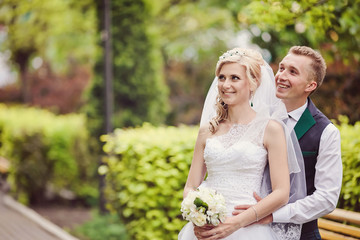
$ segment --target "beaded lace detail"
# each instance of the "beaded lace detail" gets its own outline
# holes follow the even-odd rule
[[[276,232],[278,237],[282,240],[298,240],[300,237],[301,233],[301,229],[302,225],[291,223],[272,223],[271,226],[272,229]]]
[[[235,205],[242,204],[255,204],[256,202],[253,196],[253,192],[259,192],[261,184],[264,169],[267,162],[267,152],[263,145],[263,139],[264,131],[269,119],[262,119],[257,116],[252,122],[246,125],[237,124],[232,126],[230,130],[225,134],[207,139],[204,153],[204,157],[208,172],[208,176],[204,184],[209,187],[213,188],[224,195],[226,202],[229,216]]]
[[[243,137],[249,128],[250,128],[251,122],[250,125],[238,124],[234,124],[226,134],[218,136],[218,141],[225,147],[223,148],[228,148],[232,146],[234,144],[241,139],[242,135]],[[256,145],[261,147],[263,145],[262,141],[263,139],[263,135],[264,131],[257,131],[251,133],[252,137],[248,139],[248,141]]]

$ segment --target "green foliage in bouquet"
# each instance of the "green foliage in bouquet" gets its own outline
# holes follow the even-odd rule
[[[198,210],[202,209],[202,212],[206,213],[208,209],[208,204],[199,198],[197,197],[194,201],[194,203],[196,206]]]
[[[342,151],[343,173],[343,180],[341,192],[338,207],[355,211],[360,211],[360,148],[360,122],[356,122],[354,125],[350,125],[348,118],[344,116],[339,116],[340,125],[337,125],[341,133],[341,147]]]
[[[182,220],[180,208],[183,197],[183,190],[187,177],[192,158],[198,128],[185,126],[175,127],[160,127],[156,128],[148,124],[144,124],[142,128],[134,128],[123,130],[115,130],[114,134],[102,136],[102,141],[106,142],[103,150],[109,154],[105,161],[109,167],[98,169],[106,175],[106,194],[108,202],[108,207],[112,212],[117,212],[126,226],[129,236],[133,239],[150,240],[163,239],[177,239],[177,234],[186,222]]]
[[[11,168],[9,176],[12,192],[18,199],[25,203],[39,203],[45,200],[45,196],[50,192],[54,194],[69,193],[74,193],[66,196],[76,195],[72,197],[81,197],[86,200],[94,200],[97,196],[97,189],[95,184],[90,185],[89,181],[94,175],[97,164],[90,156],[88,146],[88,135],[85,118],[81,115],[70,114],[70,115],[57,116],[48,111],[34,108],[14,107],[10,107],[0,104],[0,156],[4,157],[10,160]]]

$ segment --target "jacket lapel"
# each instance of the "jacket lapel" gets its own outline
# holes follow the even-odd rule
[[[311,108],[313,103],[312,102],[309,98],[308,101],[309,99],[308,107],[307,107],[297,123],[294,128],[298,141],[314,124],[315,126],[316,121],[314,119],[312,114],[309,109],[310,108]]]

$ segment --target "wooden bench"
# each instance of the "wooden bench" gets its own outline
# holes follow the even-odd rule
[[[5,159],[5,158],[0,156],[0,191],[4,192],[8,192],[10,190],[10,186],[9,185],[6,181],[7,176],[9,171],[10,165],[10,164],[9,160]]]
[[[360,213],[341,209],[337,208],[331,213],[318,220],[318,223],[322,239],[327,240],[353,240],[360,239]]]

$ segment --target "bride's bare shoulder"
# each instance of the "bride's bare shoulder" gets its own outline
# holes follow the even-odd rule
[[[284,131],[283,127],[281,123],[275,120],[270,119],[268,123],[265,130],[264,140],[265,142],[270,141],[270,142],[277,138],[282,138],[284,135]]]
[[[275,132],[280,131],[282,130],[282,126],[278,121],[271,119],[270,119],[267,125],[266,130],[266,131]]]
[[[210,123],[206,123],[208,124],[202,124],[204,125],[200,126],[199,131],[198,138],[203,139],[205,142],[205,140],[213,135],[214,134],[210,131],[211,127]]]

